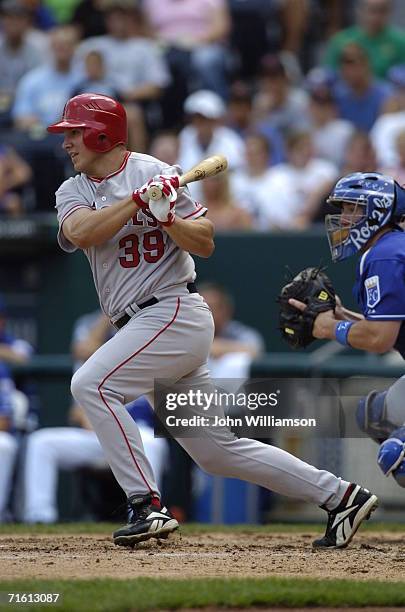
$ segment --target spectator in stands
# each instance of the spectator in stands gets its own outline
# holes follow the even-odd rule
[[[7,330],[7,309],[3,298],[0,295],[0,363],[7,365],[22,364],[27,362],[30,358],[33,352],[33,347],[25,340],[17,338]]]
[[[171,166],[178,163],[179,151],[179,140],[177,135],[175,132],[167,130],[159,132],[154,136],[150,144],[149,154],[166,163]]]
[[[231,194],[228,173],[222,173],[215,177],[205,179],[202,183],[202,188],[203,200],[208,209],[208,218],[213,222],[216,231],[221,231],[225,232],[249,229],[253,226],[253,219],[247,208],[243,208],[239,205],[239,201]]]
[[[43,0],[45,5],[51,9],[54,16],[58,24],[67,24],[71,20],[73,12],[79,0]]]
[[[91,92],[106,95],[115,98],[119,97],[118,93],[114,87],[110,78],[107,77],[105,69],[105,65],[103,55],[98,51],[91,51],[84,57],[85,79],[79,83],[72,95],[77,95],[82,93]]]
[[[32,174],[30,167],[13,149],[4,146],[0,144],[0,214],[5,214],[9,216],[16,217],[22,214],[23,210],[23,203],[21,193],[21,189],[30,181]]]
[[[225,378],[236,378],[240,379],[248,377],[251,360],[258,358],[265,350],[264,340],[256,330],[234,319],[234,302],[228,291],[218,283],[210,282],[199,285],[199,291],[212,311],[215,327],[215,333],[209,360],[212,379]]]
[[[25,429],[28,422],[29,402],[27,397],[21,391],[16,389],[9,366],[26,363],[34,352],[32,346],[24,340],[15,337],[7,328],[7,311],[4,299],[0,295],[0,522],[4,519],[9,497],[10,489],[18,448],[17,431]]]
[[[86,39],[79,45],[78,56],[83,59],[90,51],[97,51],[102,55],[106,72],[105,76],[118,93],[121,101],[125,104],[128,120],[129,146],[132,150],[145,151],[146,143],[146,131],[144,121],[144,111],[147,105],[160,98],[163,88],[169,83],[169,74],[160,50],[156,42],[145,37],[143,33],[142,15],[139,9],[135,7],[134,3],[127,0],[105,0],[102,5],[105,9],[105,19],[107,34]]]
[[[50,32],[51,62],[28,72],[21,80],[17,88],[14,106],[12,112],[16,129],[40,134],[45,131],[45,127],[59,118],[63,111],[63,107],[82,78],[82,74],[77,69],[73,61],[77,38],[76,30],[70,26],[60,26]]]
[[[263,210],[266,210],[271,193],[269,190],[271,186],[271,172],[270,168],[271,156],[271,152],[267,138],[261,134],[252,132],[248,134],[245,141],[246,147],[246,167],[235,171],[230,177],[231,183],[231,191],[233,195],[237,200],[240,206],[247,210],[253,219],[253,226],[257,229],[266,229],[267,218],[263,216]]]
[[[343,162],[340,173],[342,176],[356,172],[368,172],[377,171],[377,166],[375,150],[368,134],[357,130],[348,141]]]
[[[54,522],[58,519],[56,499],[58,469],[76,469],[84,466],[107,469],[107,463],[98,439],[81,407],[74,403],[69,414],[70,427],[56,427],[39,429],[28,436],[25,460],[24,481],[25,513],[24,520],[30,523],[37,522],[47,523]],[[73,333],[72,350],[75,363],[75,370],[114,333],[109,321],[99,310],[79,318],[75,325]],[[161,481],[166,459],[167,443],[165,439],[154,437],[153,429],[152,410],[146,400],[142,398],[128,406],[131,416],[137,421],[145,450],[152,465],[158,481]]]
[[[161,89],[166,86],[169,80],[167,69],[156,43],[142,35],[141,12],[135,8],[134,3],[127,0],[112,1],[102,3],[105,8],[105,19],[107,34],[103,36],[93,37],[82,42],[77,53],[83,58],[90,50],[96,50],[102,54],[106,68],[106,76],[110,79],[124,102],[142,102],[158,98],[161,93]]]
[[[9,500],[10,491],[18,448],[18,443],[16,438],[13,434],[12,392],[14,384],[5,366],[0,362],[0,463],[1,467],[0,472],[0,524],[8,518],[6,512]]]
[[[335,34],[329,42],[324,61],[332,68],[337,70],[343,49],[350,43],[355,43],[365,49],[371,65],[371,70],[375,77],[384,78],[390,67],[404,61],[405,53],[405,30],[390,25],[390,21],[392,6],[391,0],[357,0],[357,24]]]
[[[208,90],[200,90],[190,95],[185,101],[184,110],[189,119],[189,124],[179,133],[179,162],[184,171],[188,170],[204,157],[220,152],[227,157],[230,171],[244,164],[244,142],[238,134],[223,124],[226,111],[225,105],[218,95]],[[201,183],[191,183],[189,187],[191,193],[195,199],[201,199]]]
[[[73,13],[71,21],[79,30],[81,38],[85,39],[91,37],[100,36],[106,33],[105,21],[103,8],[103,0],[80,0]]]
[[[317,215],[324,199],[338,175],[338,168],[329,161],[314,157],[312,140],[309,132],[292,132],[287,138],[287,152],[288,162],[272,167],[268,181],[269,197],[263,211],[266,227],[276,229],[306,229]]]
[[[238,0],[227,0],[230,7],[232,22],[231,40],[232,48],[238,59],[236,70],[241,78],[255,78],[262,58],[270,49],[280,50],[285,58],[296,65],[298,58],[302,59],[302,48],[305,36],[308,30],[311,6],[315,2],[308,0],[257,0],[252,1]],[[322,12],[327,12],[327,5]]]
[[[11,122],[10,110],[12,106],[17,85],[22,76],[43,63],[46,56],[46,47],[41,37],[34,34],[31,28],[30,15],[28,10],[17,0],[5,0],[0,6],[0,23],[1,27],[0,36],[0,125],[8,126]]]
[[[33,26],[38,29],[43,31],[47,31],[53,28],[57,25],[57,22],[51,7],[45,5],[43,0],[20,0],[21,4],[30,12],[32,20]]]
[[[405,63],[392,67],[388,72],[388,79],[394,88],[391,96],[385,103],[383,111],[384,114],[399,112],[405,108]]]
[[[396,137],[396,147],[398,159],[398,164],[394,166],[378,170],[384,174],[392,176],[400,185],[405,186],[405,129],[401,130]]]
[[[371,136],[377,155],[379,166],[384,167],[396,167],[399,162],[398,151],[396,145],[396,141],[399,133],[405,130],[405,64],[401,64],[391,69],[388,74],[389,78],[395,89],[393,95],[387,103],[385,107],[385,113],[378,118],[371,132]]]
[[[308,86],[310,94],[310,103],[309,107],[311,124],[311,130],[314,147],[314,152],[316,156],[330,161],[340,168],[342,164],[345,151],[349,139],[354,131],[354,127],[352,123],[346,119],[339,118],[337,106],[332,91],[332,87],[325,83],[321,83],[317,82],[313,83],[309,82]]]
[[[253,118],[253,93],[249,85],[242,81],[236,81],[231,85],[227,113],[227,125],[238,133],[244,140],[249,132],[256,129]],[[272,151],[271,164],[279,163],[285,160],[285,152],[284,141],[282,136],[278,129],[267,123],[262,123],[257,126],[257,130],[264,134]]]
[[[358,129],[368,132],[371,128],[382,111],[386,102],[392,94],[392,87],[384,81],[379,81],[374,78],[371,72],[368,58],[364,49],[355,43],[348,43],[342,50],[339,59],[339,77],[334,86],[334,94],[340,118],[350,121]]]
[[[147,0],[143,0],[143,8],[153,33],[161,44],[166,48],[166,57],[173,73],[180,79],[186,81],[186,87],[179,83],[175,84],[184,91],[199,89],[211,89],[226,100],[228,92],[226,59],[228,51],[225,45],[229,35],[231,23],[226,0]],[[184,99],[178,101],[180,105]]]
[[[252,88],[247,82],[238,80],[232,83],[230,87],[230,93],[227,108],[227,125],[239,134],[243,138],[252,126],[253,94]]]
[[[307,93],[302,89],[293,86],[290,79],[285,61],[280,55],[267,55],[262,59],[258,82],[258,89],[253,102],[253,113],[259,129],[264,129],[266,125],[276,128],[284,134],[293,129],[302,129],[308,127],[308,107],[309,101]]]

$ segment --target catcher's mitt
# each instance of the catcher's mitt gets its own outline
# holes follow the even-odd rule
[[[315,319],[319,313],[329,310],[334,310],[336,305],[335,291],[331,281],[322,268],[308,267],[295,276],[290,282],[283,287],[278,298],[280,306],[280,327],[283,338],[289,343],[292,348],[304,348],[315,340],[312,332]],[[301,312],[287,302],[291,297],[307,304],[307,308]]]

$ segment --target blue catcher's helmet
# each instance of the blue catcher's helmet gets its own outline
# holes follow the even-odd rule
[[[350,215],[350,220],[342,220],[342,213],[336,214],[330,214],[325,217],[326,229],[332,256],[334,262],[343,260],[361,250],[372,236],[389,222],[394,223],[405,215],[405,190],[396,183],[392,177],[375,172],[359,173],[348,174],[338,181],[332,191],[327,202],[340,208],[345,203],[354,205],[353,211]]]

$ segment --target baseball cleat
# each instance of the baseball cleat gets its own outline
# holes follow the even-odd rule
[[[328,520],[325,535],[321,538],[313,542],[313,547],[321,549],[332,548],[344,548],[349,544],[363,520],[368,520],[371,514],[376,508],[378,504],[378,497],[356,484],[351,483],[342,501],[337,508],[328,512]]]
[[[174,519],[166,508],[161,506],[159,499],[153,497],[149,494],[144,495],[134,495],[129,498],[128,502],[130,513],[128,524],[114,532],[113,536],[113,540],[116,545],[125,546],[133,546],[140,542],[153,538],[162,539],[166,539],[170,533],[178,529],[179,525],[176,519]]]

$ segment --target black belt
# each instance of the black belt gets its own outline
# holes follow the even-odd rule
[[[126,325],[132,317],[126,313],[120,318],[114,322],[114,326],[119,329]],[[157,304],[160,300],[155,297],[153,297],[148,300],[140,304],[137,304],[137,307],[141,310],[147,307]],[[189,282],[186,286],[189,293],[197,293],[198,291],[195,282]]]

